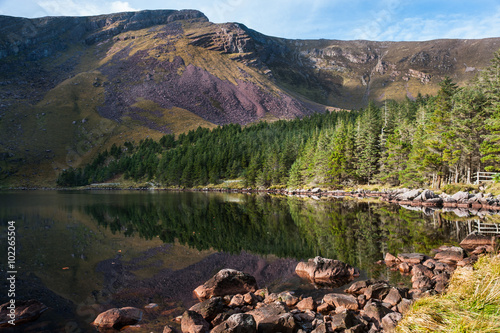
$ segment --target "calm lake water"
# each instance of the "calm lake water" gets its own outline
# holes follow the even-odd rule
[[[8,221],[15,221],[17,234],[16,255],[16,300],[36,298],[51,308],[36,321],[5,332],[96,332],[90,325],[97,314],[111,307],[132,306],[142,307],[153,302],[160,306],[146,312],[142,328],[135,331],[161,332],[164,325],[195,303],[192,291],[223,267],[242,270],[255,276],[260,287],[267,287],[272,291],[295,290],[297,294],[317,296],[330,290],[318,289],[294,275],[294,270],[298,261],[319,255],[344,261],[363,270],[361,278],[371,277],[388,279],[395,283],[406,284],[408,279],[375,263],[387,253],[418,252],[427,253],[443,244],[457,244],[467,233],[466,224],[479,217],[460,217],[453,213],[413,211],[394,205],[345,199],[327,199],[321,200],[263,195],[184,192],[89,191],[0,192],[0,238],[2,246],[0,257],[2,286],[1,303],[9,301],[6,290],[7,253],[6,244]]]

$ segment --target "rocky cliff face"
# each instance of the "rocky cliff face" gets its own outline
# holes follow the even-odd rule
[[[165,133],[179,133],[202,126],[210,127],[230,123],[245,124],[263,119],[270,120],[302,116],[334,107],[351,109],[365,106],[371,100],[413,98],[420,94],[434,94],[444,76],[449,76],[460,84],[471,78],[487,65],[494,52],[500,47],[500,39],[468,40],[442,40],[423,42],[391,42],[312,40],[289,40],[266,36],[237,23],[213,24],[200,12],[189,10],[164,10],[122,13],[89,17],[50,17],[31,19],[0,16],[0,179],[16,174],[21,178],[54,178],[60,169],[81,164],[101,150],[115,143],[149,137],[158,138]],[[33,163],[40,166],[36,172],[31,169]]]

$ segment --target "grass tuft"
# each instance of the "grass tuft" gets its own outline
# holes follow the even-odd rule
[[[465,268],[457,268],[451,280],[446,294],[423,298],[417,301],[399,324],[396,332],[465,332],[486,333],[500,332],[500,256],[484,256],[476,263],[473,270]]]

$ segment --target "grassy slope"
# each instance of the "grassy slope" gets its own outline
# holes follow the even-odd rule
[[[421,299],[416,302],[397,327],[398,332],[462,332],[487,333],[500,332],[500,255],[492,257],[483,257],[476,264],[474,270],[460,268],[455,271],[446,294]]]

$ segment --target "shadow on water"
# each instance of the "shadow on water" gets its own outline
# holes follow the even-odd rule
[[[362,270],[362,278],[372,277],[388,279],[395,283],[408,283],[407,278],[375,263],[387,253],[415,252],[430,253],[432,249],[444,244],[457,244],[465,235],[468,220],[464,217],[457,219],[448,213],[411,211],[395,205],[339,199],[317,200],[261,195],[184,192],[50,192],[14,192],[0,193],[0,224],[5,231],[9,220],[16,220],[18,245],[17,263],[19,267],[18,299],[37,298],[52,308],[32,324],[9,332],[94,332],[89,324],[99,312],[115,306],[143,306],[150,302],[158,303],[166,320],[170,320],[195,302],[191,293],[193,289],[222,268],[233,268],[249,272],[256,277],[260,286],[267,286],[273,291],[291,290],[314,295],[321,292],[298,278],[293,271],[298,260],[319,256],[342,260]],[[159,330],[166,321],[155,323],[146,312],[145,321],[148,330]],[[4,267],[6,258],[3,254],[0,263]],[[1,270],[0,277],[4,281],[5,270]],[[6,238],[3,230],[0,239]]]

